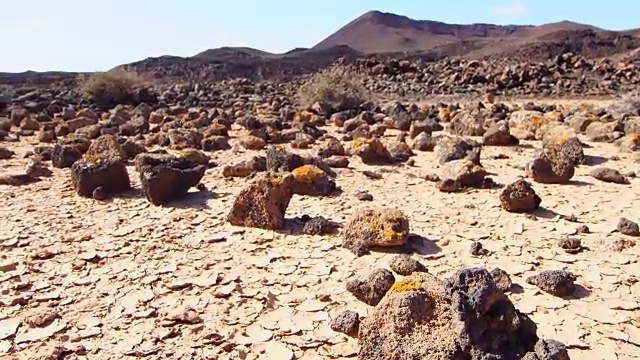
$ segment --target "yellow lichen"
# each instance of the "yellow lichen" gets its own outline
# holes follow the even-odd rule
[[[569,136],[563,136],[559,138],[558,141],[559,144],[562,145],[567,142],[570,138]]]
[[[634,133],[630,135],[630,140],[632,145],[640,145],[640,133]]]
[[[413,273],[413,274],[398,281],[394,283],[389,292],[395,293],[399,293],[413,291],[419,291],[423,290],[422,286],[426,280],[426,276],[421,273]]]
[[[317,179],[321,177],[325,174],[323,170],[318,167],[314,165],[303,165],[293,170],[292,173],[294,177],[297,181],[309,183],[316,181]]]
[[[547,114],[547,117],[554,121],[558,121],[560,122],[564,121],[564,115],[562,112],[558,111],[552,111],[551,113]]]
[[[272,186],[276,187],[282,185],[284,181],[283,178],[279,177],[271,177],[270,179],[269,177],[269,182],[270,182]]]
[[[365,145],[369,145],[373,143],[374,140],[372,139],[362,138],[358,138],[351,141],[351,145],[350,145],[352,149],[358,149]]]
[[[439,113],[438,115],[441,121],[450,121],[452,114],[452,110],[446,107],[444,107],[439,109]]]
[[[402,142],[398,142],[396,146],[400,149],[406,151],[410,150],[410,146],[405,142],[404,141]]]

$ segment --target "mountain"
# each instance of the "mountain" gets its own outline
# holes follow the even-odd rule
[[[321,49],[333,47],[339,45],[345,45],[366,54],[427,51],[452,44],[464,42],[480,42],[531,39],[562,31],[602,31],[602,29],[588,25],[567,21],[538,26],[526,25],[500,25],[477,23],[479,24],[451,24],[427,20],[415,20],[405,16],[377,11],[369,11],[349,23],[316,45],[312,49]]]

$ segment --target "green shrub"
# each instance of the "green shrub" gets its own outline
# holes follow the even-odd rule
[[[323,102],[331,105],[334,110],[342,110],[357,107],[368,100],[369,95],[368,91],[364,86],[364,76],[356,72],[345,67],[335,66],[315,74],[299,87],[298,95],[301,105],[306,107],[311,105],[316,102]]]

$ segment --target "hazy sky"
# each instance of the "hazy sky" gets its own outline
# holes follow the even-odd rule
[[[152,56],[169,55],[190,56],[207,49],[223,46],[248,46],[271,52],[284,52],[296,47],[310,47],[358,16],[370,10],[379,10],[408,16],[415,19],[424,19],[456,23],[536,24],[566,20],[587,23],[608,29],[616,30],[640,27],[640,2],[629,0],[514,0],[319,0],[274,0],[270,1],[246,0],[0,0],[3,4],[0,13],[0,72],[39,71],[51,70],[84,71],[106,70],[118,65]]]

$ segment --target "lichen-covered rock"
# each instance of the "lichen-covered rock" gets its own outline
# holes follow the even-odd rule
[[[200,150],[191,148],[190,148],[179,151],[179,157],[183,157],[197,164],[206,166],[211,162],[211,157]]]
[[[441,137],[434,148],[440,165],[453,160],[466,159],[470,160],[474,163],[480,165],[481,144],[477,143],[476,141],[459,137]]]
[[[390,288],[394,285],[395,279],[393,275],[389,270],[381,268],[377,268],[369,272],[357,274],[347,281],[346,287],[347,291],[354,295],[355,298],[371,306],[376,306],[385,295]]]
[[[575,286],[574,282],[576,278],[573,273],[563,270],[547,270],[526,278],[526,283],[536,286],[545,292],[558,297],[563,297],[571,295],[575,290]]]
[[[506,186],[502,191],[499,198],[501,207],[510,212],[528,212],[537,209],[541,203],[541,199],[535,192],[530,183],[522,179],[518,179],[518,180]]]
[[[122,149],[126,155],[127,160],[128,159],[133,159],[138,155],[145,152],[146,150],[145,146],[142,143],[129,139],[122,144]]]
[[[510,113],[508,120],[510,131],[514,136],[520,140],[534,140],[536,132],[540,127],[552,120],[544,116],[541,112],[530,110],[518,110]]]
[[[262,138],[254,135],[245,135],[239,138],[239,140],[240,145],[242,145],[245,149],[252,150],[260,150],[266,147],[267,144],[265,139]]]
[[[621,184],[629,184],[629,180],[622,174],[617,170],[606,167],[598,167],[591,170],[590,176],[601,181],[606,182]]]
[[[114,158],[115,159],[119,158],[123,160],[128,158],[128,156],[116,138],[112,135],[102,135],[93,141],[84,155],[84,157],[89,159],[93,158],[102,157]]]
[[[260,174],[239,193],[234,202],[231,210],[227,217],[227,221],[235,226],[240,226],[258,228],[272,230],[280,230],[284,228],[285,220],[285,213],[293,194],[295,180],[292,175],[280,176],[275,176],[267,174]]]
[[[140,175],[140,179],[143,192],[150,203],[154,205],[163,205],[170,201],[178,199],[186,195],[190,188],[196,186],[205,174],[206,168],[204,165],[200,165],[184,157],[161,154],[142,153],[135,158],[135,166]]]
[[[397,246],[405,244],[409,233],[409,221],[405,214],[398,210],[393,209],[382,209],[378,210],[369,209],[356,212],[344,227],[343,236],[343,242],[342,246],[350,250],[357,255],[363,255],[366,251],[372,247],[380,247]]]
[[[409,131],[409,139],[415,139],[419,135],[423,133],[429,136],[434,132],[443,130],[443,127],[436,120],[432,119],[427,119],[423,120],[415,121],[411,124]]]
[[[606,122],[593,122],[588,125],[585,131],[588,140],[594,142],[611,142],[623,136],[623,132],[624,128],[622,123],[618,121]]]
[[[415,359],[433,359],[442,360],[457,359],[474,360],[497,359],[519,359],[534,349],[537,340],[536,326],[528,317],[517,310],[508,298],[496,285],[490,273],[485,268],[472,268],[459,271],[444,282],[427,273],[414,274],[396,282],[370,314],[361,321],[358,341],[360,346],[359,360]]]
[[[295,180],[294,193],[299,195],[318,196],[325,196],[331,194],[337,189],[335,181],[328,176],[327,173],[320,168],[314,165],[303,165],[293,170],[292,174]]]
[[[543,147],[544,151],[553,159],[562,158],[566,159],[575,165],[579,165],[585,163],[585,159],[583,145],[571,129],[565,126],[552,126],[554,127],[549,127],[542,137]]]
[[[200,147],[203,136],[201,133],[195,130],[179,128],[180,129],[170,129],[167,134],[169,139],[171,148],[177,150],[181,150],[189,148],[196,148],[196,149]]]
[[[394,161],[389,151],[381,141],[377,139],[372,139],[358,138],[351,142],[349,151],[353,155],[360,157],[363,163],[372,165],[392,164]]]
[[[452,181],[460,188],[471,187],[480,187],[484,184],[484,180],[487,173],[483,167],[470,160],[464,159],[459,159],[453,160],[447,162],[442,165],[440,175],[439,174],[440,183],[446,183]]]
[[[557,158],[552,158],[547,152],[543,151],[537,155],[537,156],[526,168],[527,175],[537,182],[551,184],[561,184],[568,183],[574,175],[575,170],[574,161],[569,158],[565,158],[561,157]]]
[[[408,255],[404,254],[400,254],[391,259],[389,266],[391,270],[402,276],[407,276],[417,272],[428,272],[428,269],[421,263]]]
[[[101,157],[94,157],[81,159],[73,163],[71,167],[71,179],[77,194],[83,197],[92,197],[96,188],[101,188],[107,196],[127,190],[131,188],[129,176],[123,159],[118,156],[112,156],[105,155]]]

